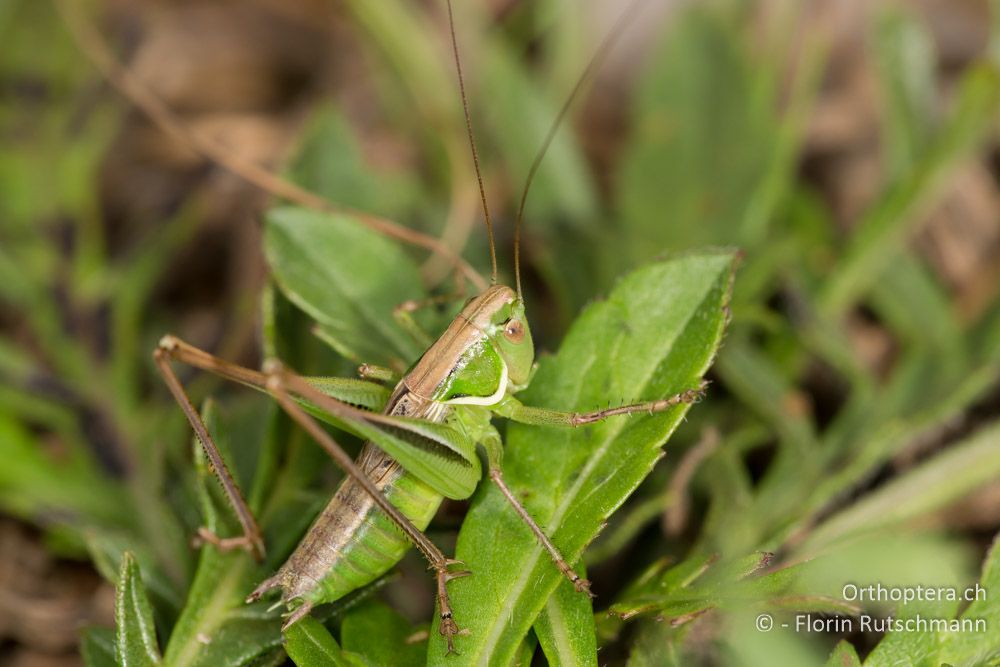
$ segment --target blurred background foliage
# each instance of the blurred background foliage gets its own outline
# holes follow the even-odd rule
[[[821,664],[842,639],[872,664],[948,655],[957,665],[997,659],[1000,640],[910,639],[863,634],[756,633],[751,620],[705,609],[722,605],[710,581],[690,584],[718,556],[732,570],[757,551],[775,552],[772,567],[802,563],[794,590],[836,599],[844,582],[965,586],[975,581],[1000,522],[1000,155],[996,120],[1000,96],[1000,8],[986,0],[649,1],[596,75],[547,155],[527,205],[524,269],[533,330],[540,348],[553,350],[581,305],[607,292],[616,276],[658,255],[707,246],[737,246],[745,253],[732,306],[733,318],[707,400],[694,409],[660,465],[585,554],[595,589],[601,664]],[[189,540],[198,524],[226,521],[201,462],[193,465],[188,428],[156,377],[148,354],[165,331],[254,367],[267,352],[308,373],[351,374],[354,366],[312,334],[309,320],[268,285],[259,222],[269,196],[160,131],[101,79],[50,2],[7,0],[0,5],[0,486],[0,662],[22,665],[113,664],[113,583],[148,590],[149,608],[169,664],[279,664],[285,659],[273,616],[238,601],[297,539],[337,478],[321,456],[260,398],[195,373],[182,375],[196,401],[217,397],[215,422],[268,532],[271,560],[258,570],[243,555],[193,551]],[[86,2],[83,9],[132,71],[194,130],[336,202],[439,236],[482,271],[488,260],[441,4],[400,0],[188,2]],[[620,9],[617,1],[457,2],[456,19],[505,278],[510,276],[513,215],[525,173],[555,113]],[[420,560],[410,556],[372,602],[328,614],[343,648],[370,660],[426,627],[433,597]],[[409,248],[429,289],[448,290],[448,263]],[[448,503],[431,528],[433,538],[450,549],[464,510]]]

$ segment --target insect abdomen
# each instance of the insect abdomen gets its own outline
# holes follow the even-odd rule
[[[347,478],[342,483],[331,500],[314,522],[296,549],[272,580],[283,589],[282,599],[287,602],[300,601],[316,605],[337,600],[348,593],[373,581],[393,567],[412,545],[406,536],[353,479]],[[357,462],[390,501],[421,530],[425,529],[444,498],[429,486],[404,470],[395,460],[371,443],[365,443]],[[389,413],[413,414],[415,408],[406,396],[390,399]]]

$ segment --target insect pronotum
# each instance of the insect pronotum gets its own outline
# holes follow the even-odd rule
[[[581,594],[589,594],[589,582],[578,575],[505,484],[501,464],[502,440],[490,419],[495,415],[527,424],[573,427],[635,412],[654,412],[697,400],[704,388],[699,386],[666,398],[590,412],[563,412],[523,405],[512,395],[529,384],[535,353],[521,292],[519,257],[520,232],[527,193],[543,154],[580,87],[642,0],[634,0],[601,44],[560,111],[530,169],[518,207],[514,248],[515,289],[498,283],[493,229],[472,130],[450,0],[447,5],[458,85],[490,243],[491,284],[467,302],[461,312],[402,378],[383,368],[362,366],[361,377],[396,383],[386,405],[371,405],[358,398],[358,380],[325,379],[321,384],[291,372],[274,359],[264,363],[262,372],[238,366],[167,335],[154,351],[156,365],[199,439],[243,530],[239,537],[220,537],[202,527],[199,539],[221,549],[243,548],[260,559],[265,551],[260,528],[205,426],[170,365],[174,360],[268,392],[296,423],[320,445],[348,475],[283,566],[247,596],[253,602],[276,588],[289,611],[284,628],[306,616],[315,605],[336,600],[389,571],[413,544],[422,552],[435,572],[440,630],[451,652],[460,629],[448,596],[448,582],[467,573],[422,533],[444,498],[468,498],[483,475],[477,447],[484,449],[488,479],[498,487],[515,513],[527,524],[556,566]],[[355,462],[308,412],[318,409],[347,430],[368,440]]]

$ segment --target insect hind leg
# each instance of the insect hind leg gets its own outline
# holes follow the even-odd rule
[[[155,363],[169,390],[184,413],[202,446],[216,476],[219,480],[242,528],[243,535],[239,537],[219,537],[205,527],[199,528],[194,544],[210,543],[223,551],[235,549],[246,549],[258,561],[263,560],[265,552],[262,534],[255,518],[219,451],[205,424],[170,365],[171,360],[185,361],[199,367],[204,367],[190,361],[188,357],[215,359],[210,355],[188,345],[171,336],[164,336],[153,354]],[[248,369],[239,369],[252,374]]]

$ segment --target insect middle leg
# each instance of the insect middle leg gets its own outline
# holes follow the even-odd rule
[[[702,398],[707,387],[707,382],[703,380],[697,387],[665,398],[588,412],[572,412],[527,406],[511,396],[506,397],[495,409],[498,414],[520,423],[544,426],[569,426],[574,427],[599,422],[614,416],[646,413],[651,414],[664,411],[675,406],[695,403]]]
[[[548,552],[557,568],[574,586],[577,591],[585,593],[592,598],[596,597],[591,593],[589,580],[583,578],[576,573],[549,537],[533,518],[507,485],[503,477],[501,464],[502,456],[502,442],[498,433],[494,430],[483,438],[481,442],[486,452],[489,468],[488,475],[490,480],[498,487],[502,494],[518,515],[521,520],[527,525],[543,548]]]

